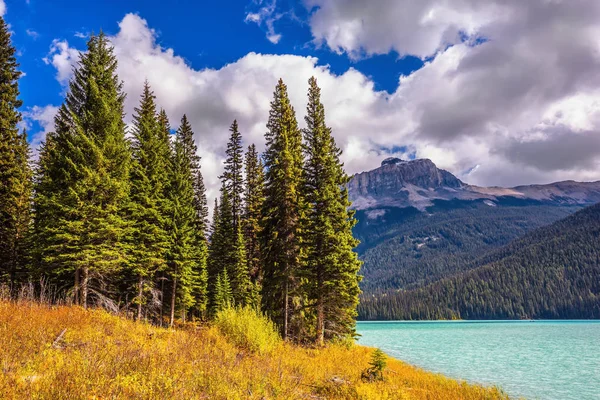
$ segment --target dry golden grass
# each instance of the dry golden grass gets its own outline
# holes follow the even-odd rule
[[[363,383],[360,379],[361,373],[368,365],[372,349],[356,346],[349,348],[333,346],[318,350],[280,344],[276,350],[268,355],[247,352],[232,345],[213,327],[167,330],[113,316],[101,310],[86,311],[77,307],[48,307],[32,303],[17,304],[0,301],[0,399],[291,399],[506,399],[498,389],[469,385],[418,369],[396,360],[389,359],[385,382]],[[57,337],[66,328],[63,339],[54,343]]]

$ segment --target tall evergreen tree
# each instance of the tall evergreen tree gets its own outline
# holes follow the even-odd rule
[[[230,128],[231,133],[226,152],[227,157],[225,163],[224,173],[222,179],[229,194],[231,204],[234,228],[235,230],[240,224],[242,209],[243,179],[243,161],[242,138],[238,128],[237,120],[234,120]]]
[[[352,228],[356,222],[351,211],[347,210],[350,204],[346,187],[349,179],[344,170],[339,158],[341,152],[325,122],[325,110],[320,98],[320,90],[313,76],[309,81],[308,104],[305,120],[307,126],[304,130],[306,160],[304,172],[304,195],[307,205],[307,224],[304,234],[308,251],[307,258],[307,270],[310,278],[306,280],[310,298],[314,302],[316,310],[316,341],[321,345],[326,338],[349,336],[355,334],[355,319],[358,302],[360,278],[358,274],[361,264],[353,250],[359,243],[352,237]]]
[[[0,282],[16,283],[24,269],[25,249],[25,235],[29,228],[29,224],[31,204],[31,169],[29,163],[29,150],[25,132],[20,134],[17,125],[21,120],[21,115],[17,110],[22,104],[19,98],[18,80],[21,76],[15,56],[16,49],[12,46],[10,33],[4,19],[0,16],[0,244]]]
[[[215,206],[212,232],[209,250],[209,271],[208,269],[210,293],[209,297],[214,309],[214,305],[216,301],[216,287],[215,287],[217,276],[224,270],[228,270],[228,276],[233,276],[234,258],[235,233],[233,227],[233,218],[231,208],[231,202],[229,197],[229,193],[224,184],[223,184],[220,191],[220,200],[215,202]]]
[[[245,158],[245,206],[242,223],[246,249],[247,267],[251,279],[254,302],[258,302],[262,277],[260,242],[262,212],[262,208],[264,200],[264,172],[262,163],[259,158],[254,143],[248,147]]]
[[[135,303],[137,304],[137,319],[142,318],[142,308],[146,301],[147,292],[153,289],[155,274],[166,266],[167,235],[165,225],[166,210],[164,210],[166,189],[169,183],[168,169],[170,164],[168,146],[165,152],[165,143],[161,136],[160,127],[158,123],[154,95],[146,80],[141,98],[140,106],[135,109],[132,148],[133,160],[131,172],[131,192],[130,213],[129,217],[132,223],[131,235],[132,239],[129,262],[131,269],[137,280]]]
[[[303,258],[301,236],[302,207],[301,188],[303,159],[301,143],[302,136],[297,124],[294,110],[289,101],[286,84],[280,79],[275,90],[267,126],[265,160],[265,200],[263,204],[262,253],[264,272],[262,291],[263,308],[281,328],[282,336],[286,339],[293,337],[300,339],[303,320],[300,314],[304,299],[300,290],[301,285],[300,274],[303,264]]]
[[[244,237],[240,226],[238,226],[235,233],[232,260],[233,264],[232,269],[233,274],[232,279],[232,284],[234,303],[241,306],[251,305],[255,296],[248,269]]]
[[[193,277],[193,286],[192,293],[193,299],[192,310],[198,315],[202,315],[206,311],[207,301],[207,267],[208,245],[207,241],[208,211],[206,196],[206,191],[200,164],[201,158],[197,155],[198,150],[194,139],[194,134],[190,122],[185,114],[182,118],[178,132],[183,148],[185,154],[189,161],[189,165],[193,195],[193,206],[194,212],[193,233],[194,237],[193,246],[193,254],[194,262],[192,271]]]
[[[170,218],[170,247],[168,253],[168,272],[171,284],[170,326],[174,323],[176,307],[179,306],[184,319],[189,308],[196,302],[193,296],[198,276],[195,272],[197,256],[195,228],[196,224],[196,211],[194,207],[193,171],[196,154],[192,131],[185,115],[177,132],[173,149],[171,173],[170,200],[171,213]]]
[[[74,298],[86,308],[91,290],[97,299],[103,299],[112,275],[122,267],[125,261],[126,243],[125,239],[126,223],[124,216],[129,190],[130,149],[125,138],[125,125],[123,121],[123,106],[125,95],[116,72],[117,60],[105,34],[89,38],[86,53],[82,53],[69,86],[69,92],[55,119],[55,134],[50,136],[44,150],[43,166],[37,170],[44,175],[36,178],[40,184],[36,192],[36,217],[38,227],[43,229],[36,236],[40,249],[41,261],[58,276],[70,275],[74,277]]]

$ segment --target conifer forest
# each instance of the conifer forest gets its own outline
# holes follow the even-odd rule
[[[53,126],[34,159],[25,131],[18,128],[21,119],[18,82],[21,75],[7,25],[2,18],[0,24],[0,282],[15,296],[25,287],[50,297],[50,301],[71,303],[85,308],[98,306],[123,313],[132,318],[170,326],[179,321],[208,320],[227,307],[250,307],[260,310],[276,324],[284,340],[319,343],[353,336],[359,295],[360,263],[354,249],[358,243],[351,234],[355,221],[345,185],[349,179],[340,160],[340,152],[327,125],[318,82],[312,77],[308,83],[305,129],[300,129],[284,81],[276,82],[265,132],[266,149],[261,155],[254,144],[243,143],[243,127],[232,120],[220,192],[210,216],[198,149],[194,139],[196,134],[186,115],[170,121],[147,81],[129,128],[124,121],[124,88],[116,72],[118,61],[105,34],[91,36],[78,62]]]

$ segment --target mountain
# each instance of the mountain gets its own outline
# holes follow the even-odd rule
[[[473,186],[463,182],[448,172],[436,167],[432,161],[425,159],[406,161],[390,158],[383,161],[379,168],[353,176],[348,186],[358,222],[354,230],[355,235],[361,242],[358,251],[364,263],[362,288],[366,295],[392,289],[408,289],[415,288],[472,268],[471,262],[486,253],[501,247],[535,229],[550,224],[600,200],[600,182],[582,183],[569,181],[545,185],[534,185],[509,188]]]
[[[429,159],[418,159],[407,162],[397,158],[386,158],[379,168],[354,175],[348,185],[350,198],[353,202],[353,207],[358,210],[377,209],[384,207],[412,207],[423,210],[433,205],[435,200],[489,200],[488,205],[493,206],[504,197],[527,200],[534,200],[564,205],[586,205],[600,202],[600,181],[584,183],[571,181],[561,182],[545,185],[520,186],[512,188],[490,187],[482,187],[466,184],[447,171],[440,169]]]
[[[600,204],[587,208],[549,226],[538,229],[511,243],[472,262],[468,271],[413,290],[400,290],[376,296],[364,296],[359,311],[361,319],[449,319],[453,318],[472,319],[575,319],[600,318]]]

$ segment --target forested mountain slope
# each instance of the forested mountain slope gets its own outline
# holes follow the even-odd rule
[[[349,192],[358,221],[353,233],[361,242],[358,251],[364,263],[361,273],[365,276],[360,286],[367,295],[385,290],[416,288],[471,268],[474,260],[491,251],[501,247],[535,229],[550,224],[600,200],[600,182],[561,182],[545,185],[533,185],[510,188],[472,186],[463,182],[448,172],[438,168],[430,160],[420,159],[409,161],[392,158],[383,161],[379,168],[355,175],[348,184]]]
[[[361,319],[513,319],[526,318],[541,319],[600,318],[600,203],[587,208],[549,226],[538,229],[502,248],[474,261],[464,269],[468,271],[413,290],[390,292],[376,296],[364,296],[359,311]]]
[[[578,206],[560,206],[531,201],[505,199],[496,207],[490,207],[482,201],[438,201],[424,213],[413,208],[405,209],[387,209],[386,217],[377,220],[369,219],[365,211],[358,211],[356,215],[359,222],[354,231],[356,236],[361,240],[359,251],[364,262],[362,273],[365,277],[362,283],[363,290],[368,293],[391,289],[408,289],[427,284],[469,268],[470,262],[484,254],[505,245],[532,230],[552,223],[582,208]]]

